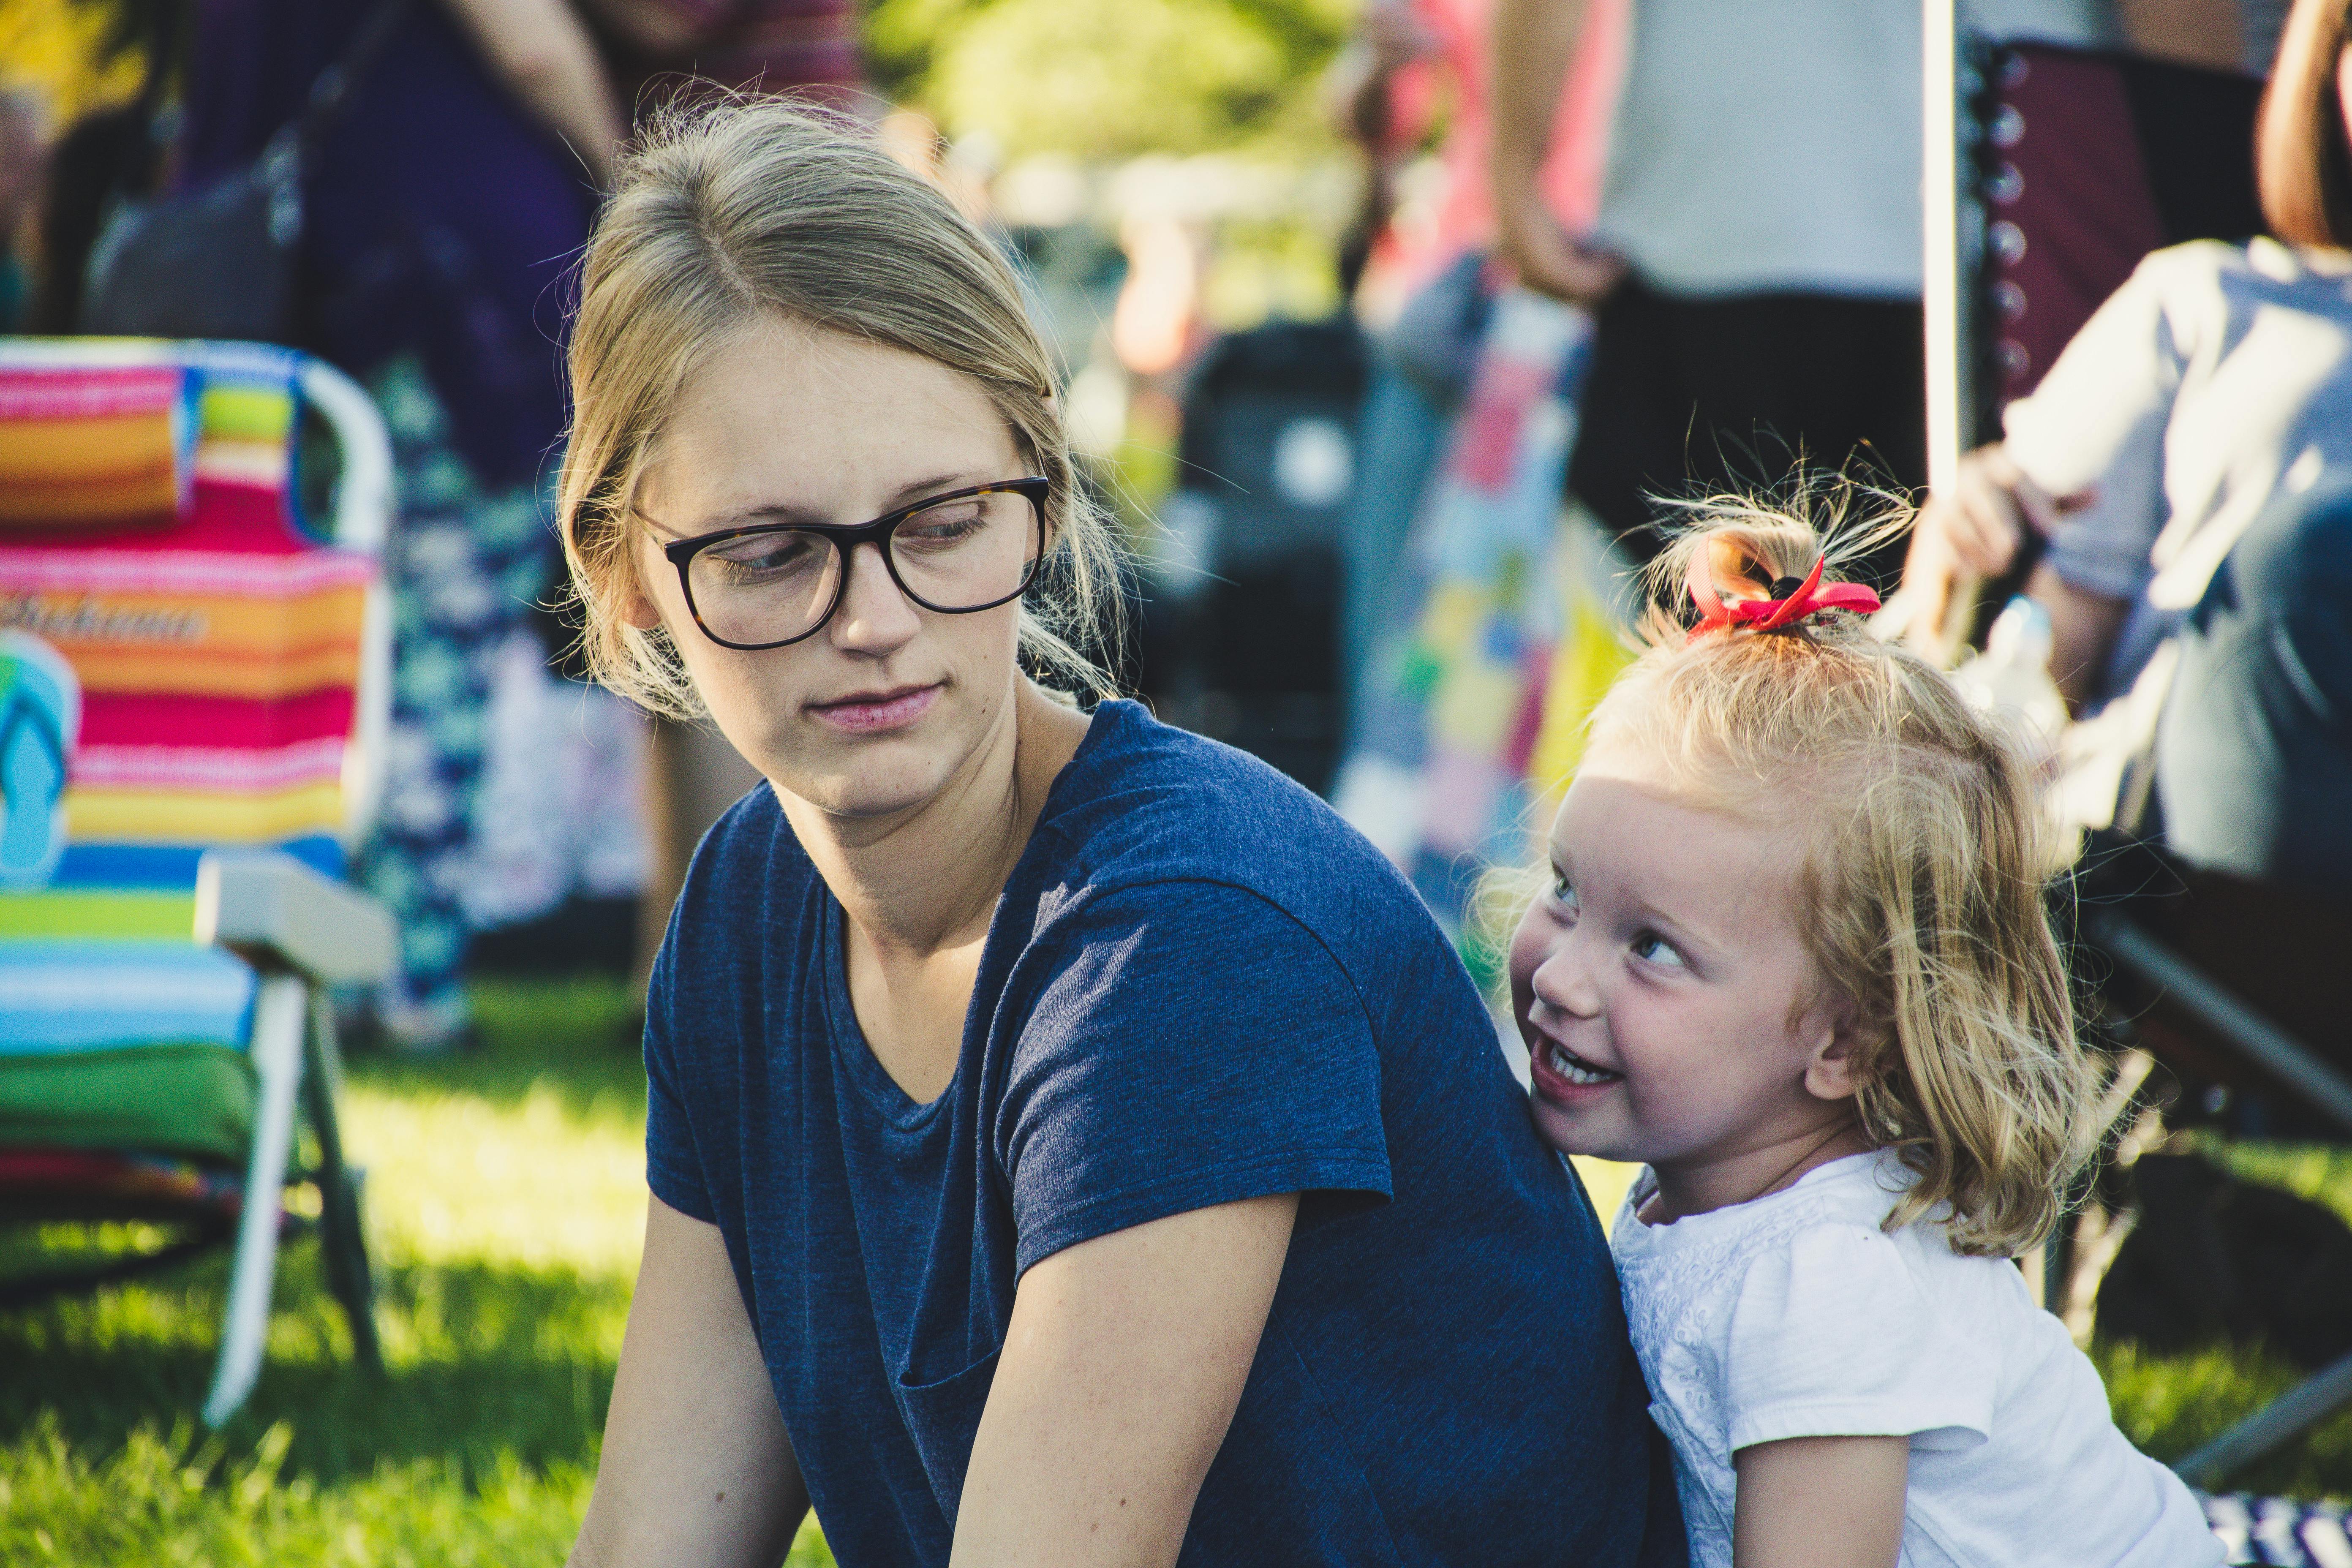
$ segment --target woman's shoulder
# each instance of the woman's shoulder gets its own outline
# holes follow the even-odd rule
[[[813,864],[800,848],[772,787],[763,780],[745,794],[706,831],[691,857],[672,919],[673,938],[712,932],[739,933],[748,929],[746,912],[775,909],[780,899],[797,906],[816,874]]]
[[[2352,256],[2284,244],[2264,236],[2243,243],[2203,238],[2165,247],[2145,256],[2122,290],[2144,293],[2174,320],[2207,313],[2221,319],[2244,301],[2258,300],[2333,317],[2352,317]]]
[[[1315,795],[1257,758],[1213,740],[1160,722],[1139,704],[1120,700],[1099,708],[1087,744],[1055,785],[1038,831],[1052,835],[1076,877],[1102,892],[1160,882],[1201,881],[1240,887],[1296,915],[1327,901],[1419,904],[1410,889],[1375,848]]]

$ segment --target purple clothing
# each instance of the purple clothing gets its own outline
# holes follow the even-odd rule
[[[561,357],[572,267],[586,237],[595,193],[580,162],[512,98],[439,5],[413,0],[391,40],[354,89],[342,118],[328,134],[308,183],[301,319],[308,345],[351,374],[364,376],[401,352],[416,353],[450,417],[450,439],[486,489],[531,481],[556,446],[565,420]],[[317,74],[341,55],[374,0],[198,0],[186,105],[183,184],[196,189],[254,158],[275,132],[299,113]]]

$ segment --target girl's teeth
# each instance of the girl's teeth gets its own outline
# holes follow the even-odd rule
[[[1593,1085],[1611,1081],[1619,1075],[1586,1066],[1570,1058],[1559,1045],[1549,1046],[1548,1063],[1552,1069],[1572,1083],[1582,1085]]]

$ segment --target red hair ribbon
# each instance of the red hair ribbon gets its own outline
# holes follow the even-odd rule
[[[1821,587],[1824,562],[1817,558],[1807,576],[1791,592],[1779,597],[1725,600],[1716,592],[1708,551],[1693,554],[1686,574],[1687,588],[1703,618],[1687,635],[1692,643],[1707,633],[1747,626],[1764,633],[1795,624],[1824,609],[1846,609],[1866,614],[1881,608],[1880,595],[1864,584],[1847,583]]]

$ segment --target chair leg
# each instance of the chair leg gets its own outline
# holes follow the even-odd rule
[[[201,1416],[207,1426],[218,1428],[242,1405],[257,1378],[263,1354],[282,1213],[283,1185],[292,1142],[309,1002],[307,984],[294,976],[272,974],[261,978],[255,999],[251,1055],[258,1083],[259,1098],[217,1368]]]
[[[373,1312],[373,1285],[364,1237],[360,1174],[346,1164],[340,1137],[338,1111],[341,1075],[331,1003],[322,990],[312,997],[310,1027],[307,1036],[308,1072],[303,1085],[310,1121],[320,1146],[319,1184],[321,1197],[321,1258],[330,1289],[347,1317],[357,1363],[373,1373],[383,1370],[380,1344]]]

